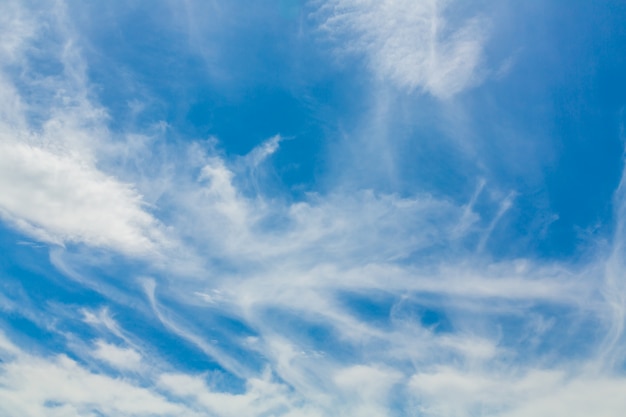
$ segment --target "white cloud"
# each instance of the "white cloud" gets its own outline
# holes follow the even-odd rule
[[[407,379],[419,368],[458,364],[447,371],[454,373],[455,389],[483,381],[491,387],[518,379],[515,373],[533,372],[533,364],[515,366],[514,376],[492,370],[506,366],[516,348],[514,342],[504,340],[498,322],[514,317],[529,325],[520,325],[520,339],[533,337],[550,317],[539,312],[519,319],[520,312],[540,305],[571,310],[574,316],[602,317],[605,309],[594,288],[601,273],[595,265],[575,270],[564,265],[518,260],[495,263],[479,255],[453,249],[468,236],[488,236],[493,221],[484,218],[485,228],[477,226],[472,202],[458,205],[426,194],[404,198],[367,191],[342,194],[311,195],[304,201],[292,203],[246,194],[239,185],[244,168],[237,172],[228,160],[212,155],[197,159],[200,181],[180,180],[178,190],[172,190],[182,220],[174,226],[193,238],[196,244],[210,247],[207,257],[231,264],[229,272],[207,273],[211,279],[198,280],[148,281],[146,290],[157,317],[170,331],[191,343],[222,366],[247,380],[254,377],[253,367],[201,330],[203,324],[184,312],[191,305],[197,308],[204,298],[206,310],[238,320],[257,334],[253,339],[235,340],[239,348],[253,355],[260,353],[270,370],[306,401],[326,409],[341,409],[343,413],[389,413],[390,405],[371,391],[388,392],[398,401],[422,403],[427,392],[422,390],[413,400],[403,397]],[[383,313],[384,326],[364,318],[339,299],[343,293],[369,299],[381,294],[390,299],[389,311]],[[441,332],[420,321],[419,307],[433,305],[453,328]],[[329,328],[329,340],[318,347],[299,330],[308,326]],[[341,349],[354,350],[353,364],[338,356]],[[433,393],[429,400],[437,407],[448,400]],[[498,403],[503,409],[515,406],[514,395],[507,392],[512,399]],[[280,218],[278,227],[263,227],[265,219]],[[475,405],[470,400],[449,413],[472,409]],[[547,373],[569,369],[569,364],[557,364]],[[362,374],[360,390],[349,387]],[[362,381],[370,377],[378,382],[371,387]],[[493,211],[496,219],[502,214],[495,206]],[[191,294],[212,294],[200,298]],[[421,372],[422,379],[431,377]]]
[[[103,173],[78,158],[68,155],[59,155],[45,149],[27,144],[6,141],[0,145],[0,208],[4,218],[22,230],[41,240],[57,244],[72,243],[85,243],[92,246],[109,248],[132,254],[148,253],[154,251],[161,237],[158,231],[158,223],[143,209],[140,195],[130,187]]]
[[[506,417],[543,417],[558,415],[616,417],[622,415],[626,401],[621,393],[626,383],[626,379],[607,376],[600,377],[583,373],[572,376],[560,371],[534,369],[530,369],[523,375],[508,374],[504,372],[500,374],[486,374],[479,371],[463,371],[449,367],[444,367],[429,373],[416,374],[411,379],[409,386],[420,400],[420,410],[424,416],[466,417],[476,415],[484,415]]]
[[[626,382],[625,378],[603,377],[591,377],[578,379],[553,386],[548,390],[538,390],[512,410],[502,413],[501,417],[545,417],[559,415],[565,415],[575,417],[583,417],[591,415],[599,417],[619,417],[623,415],[623,411],[626,407],[626,399],[623,394],[626,387]]]
[[[246,393],[240,394],[233,394],[217,392],[212,392],[201,378],[182,374],[163,374],[159,380],[159,385],[179,397],[191,399],[205,410],[215,415],[227,417],[268,415],[285,416],[291,415],[296,416],[303,415],[320,416],[324,415],[306,406],[297,406],[297,395],[293,395],[285,385],[275,383],[269,380],[267,375],[263,378],[252,378],[247,381]]]
[[[468,217],[476,217],[470,204],[458,205],[426,195],[405,198],[369,192],[309,196],[308,200],[289,204],[279,200],[265,200],[259,205],[255,196],[248,196],[237,187],[237,174],[225,160],[212,155],[201,172],[206,176],[195,194],[186,192],[179,209],[186,219],[210,218],[222,220],[194,224],[194,237],[203,236],[215,249],[209,255],[235,265],[230,271],[212,275],[210,281],[176,281],[174,294],[163,292],[161,303],[180,313],[190,304],[197,305],[203,297],[190,298],[190,294],[208,294],[206,308],[242,322],[258,335],[238,345],[252,354],[261,353],[274,373],[307,401],[340,414],[383,415],[391,411],[384,392],[404,404],[414,402],[440,411],[439,415],[460,416],[477,406],[472,399],[472,383],[491,389],[519,379],[516,373],[535,373],[533,364],[514,365],[511,374],[496,371],[507,364],[517,347],[503,339],[498,321],[514,318],[530,324],[518,328],[520,340],[547,331],[540,324],[551,320],[540,312],[519,319],[520,312],[539,304],[572,310],[575,316],[602,317],[605,309],[594,288],[601,273],[595,265],[575,270],[563,265],[522,260],[494,263],[478,255],[473,261],[462,252],[449,257],[420,258],[419,252],[440,245],[448,255],[459,241],[472,234],[488,233],[493,222],[486,220],[486,231],[468,223]],[[239,357],[208,343],[208,334],[177,324],[162,313],[154,300],[154,280],[149,292],[157,315],[173,332],[190,341],[227,369],[237,369]],[[341,293],[375,299],[380,293],[391,299],[388,312],[383,313],[384,326],[361,317],[337,298]],[[419,312],[410,309],[431,304],[451,323],[452,329],[440,332],[420,322]],[[469,390],[468,399],[452,409],[443,407],[450,400],[442,394],[424,389],[433,381],[458,391]],[[402,394],[413,371],[456,363],[442,374],[421,373],[412,382],[420,391],[408,399]],[[327,344],[315,345],[299,330],[308,326],[332,329]],[[494,409],[503,410],[519,406],[514,392],[504,390]],[[283,223],[277,228],[262,228],[264,219],[278,215]],[[338,354],[343,349],[355,351],[352,365]],[[569,364],[557,364],[545,374],[571,369]],[[194,318],[180,314],[188,323],[194,323]],[[361,383],[357,389],[350,384],[357,380]]]
[[[261,187],[245,188],[265,159],[279,148],[280,136],[275,136],[235,162],[197,144],[176,153],[172,171],[142,179],[162,198],[153,213],[163,214],[172,230],[207,260],[191,274],[172,272],[142,280],[144,292],[131,285],[91,285],[113,308],[121,304],[221,365],[225,373],[244,382],[238,393],[227,384],[213,384],[208,374],[190,374],[175,370],[177,363],[155,368],[149,339],[138,342],[131,329],[122,329],[105,307],[98,314],[83,310],[83,321],[124,341],[123,346],[98,340],[86,357],[112,365],[119,378],[95,371],[64,356],[48,358],[27,354],[0,336],[0,410],[10,415],[160,415],[275,416],[392,415],[404,412],[449,417],[486,414],[513,417],[557,414],[615,416],[626,406],[619,395],[626,383],[613,371],[622,358],[624,312],[621,228],[608,263],[603,258],[577,266],[527,259],[496,262],[466,246],[467,239],[483,247],[496,224],[515,202],[506,197],[492,219],[483,219],[474,209],[484,182],[467,205],[424,193],[408,196],[347,188],[309,194],[295,202],[263,195]],[[0,111],[0,210],[4,220],[41,240],[58,244],[77,243],[138,256],[158,252],[172,264],[181,263],[180,253],[162,250],[167,244],[163,224],[147,207],[138,188],[106,172],[108,153],[124,147],[124,158],[140,166],[145,137],[138,135],[134,147],[111,146],[105,112],[92,102],[79,58],[70,41],[62,60],[68,71],[61,77],[46,79],[45,92],[63,90],[43,112],[16,89],[8,75],[0,81],[0,94],[9,101]],[[480,80],[480,57],[485,34],[474,19],[448,29],[446,2],[332,0],[325,3],[326,28],[348,38],[349,49],[366,55],[374,72],[402,87],[422,89],[442,99],[459,93]],[[549,340],[560,330],[590,343],[574,360],[560,353],[560,345]],[[2,47],[14,58],[33,32],[16,26],[20,35]],[[62,273],[73,277],[72,258],[59,260],[54,252],[50,260]],[[40,124],[29,122],[29,111],[45,116]],[[92,280],[113,281],[94,272]],[[587,367],[601,370],[595,375],[586,374]],[[245,337],[230,328],[245,327]],[[233,337],[215,341],[223,333]]]
[[[161,395],[146,388],[134,384],[130,381],[91,372],[66,356],[62,356],[52,359],[47,359],[27,354],[12,346],[13,350],[19,353],[13,358],[3,357],[3,362],[0,366],[0,413],[9,416],[39,417],[56,416],[128,415],[137,416],[195,416],[198,415],[182,405],[171,402]]]
[[[272,415],[290,417],[320,417],[327,415],[312,405],[304,403],[300,397],[283,384],[271,381],[269,373],[259,378],[248,379],[245,393],[237,394],[216,391],[206,384],[204,376],[179,373],[157,373],[148,380],[137,380],[132,377],[116,377],[94,372],[63,355],[52,358],[41,357],[26,353],[11,343],[0,332],[0,414],[11,416],[38,417],[100,416],[167,416],[196,417],[209,415],[223,417]],[[111,345],[101,344],[107,352],[106,356],[110,359]],[[115,348],[115,357],[119,356],[119,348]]]
[[[3,29],[12,34],[10,39],[3,42],[1,52],[6,59],[4,65],[15,65],[22,69],[17,73],[5,69],[0,77],[0,94],[6,104],[0,111],[0,216],[18,229],[40,240],[61,245],[68,243],[82,243],[134,255],[143,255],[157,252],[159,246],[165,243],[159,224],[148,212],[140,194],[133,187],[100,170],[97,159],[104,156],[100,143],[110,140],[105,126],[106,112],[91,102],[85,74],[85,66],[73,42],[61,3],[52,6],[46,21],[48,29],[61,39],[55,43],[55,37],[42,30],[43,23],[25,17],[30,15],[16,1],[7,10],[13,13],[9,17],[3,14]],[[49,75],[38,74],[32,66],[29,54],[42,55],[62,68],[62,72]],[[31,90],[15,88],[20,84],[27,84]],[[38,46],[37,42],[47,42],[45,47]]]
[[[355,410],[345,410],[350,413],[365,417],[366,416],[381,416],[389,415],[388,396],[390,390],[394,384],[400,382],[402,377],[401,373],[395,370],[387,370],[372,366],[359,365],[336,371],[333,379],[336,384],[337,388],[343,391],[346,398],[350,398],[357,406]]]
[[[479,82],[481,78],[480,68],[483,48],[486,38],[486,21],[481,18],[468,19],[460,24],[450,24],[448,10],[454,7],[449,1],[432,0],[424,1],[402,0],[328,0],[321,3],[320,13],[324,18],[322,28],[329,32],[330,37],[338,41],[337,49],[342,53],[354,52],[364,54],[372,70],[380,77],[407,89],[420,89],[442,99],[450,97]]]
[[[107,343],[99,339],[96,343],[96,347],[93,352],[93,356],[104,361],[113,366],[125,370],[134,370],[139,369],[141,362],[141,356],[138,352],[131,348],[123,348],[116,345]]]

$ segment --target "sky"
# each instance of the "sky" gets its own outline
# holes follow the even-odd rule
[[[626,185],[623,166],[626,114],[626,6],[623,1],[507,0],[160,0],[154,1],[0,0],[0,415],[27,417],[125,416],[420,417],[618,417],[626,408]]]

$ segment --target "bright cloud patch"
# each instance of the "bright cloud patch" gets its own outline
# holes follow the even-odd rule
[[[365,54],[372,70],[380,77],[391,81],[401,87],[423,90],[439,98],[448,98],[480,81],[480,68],[486,32],[486,22],[482,19],[474,17],[465,20],[457,27],[448,23],[446,9],[452,8],[448,1],[377,1],[331,0],[323,4],[321,11],[326,18],[322,26],[331,37],[339,39],[337,49],[341,52],[355,52]]]
[[[134,254],[146,253],[155,250],[158,237],[156,221],[143,209],[140,196],[132,188],[102,173],[72,155],[59,155],[42,148],[22,143],[2,143],[0,147],[0,186],[3,190],[0,200],[3,217],[25,232],[50,243],[63,244],[67,242],[85,243],[90,245],[110,248]]]
[[[98,341],[94,352],[94,356],[116,367],[123,369],[128,369],[133,370],[139,367],[141,359],[141,355],[131,348],[122,348],[102,341]]]

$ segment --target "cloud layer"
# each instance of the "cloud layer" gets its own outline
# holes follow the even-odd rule
[[[274,158],[288,145],[280,134],[265,139],[240,156],[222,151],[218,138],[190,138],[156,116],[152,123],[114,129],[106,108],[99,101],[79,36],[62,1],[32,14],[20,2],[9,2],[2,30],[14,34],[1,42],[0,121],[0,214],[5,225],[32,241],[4,242],[18,266],[4,269],[6,284],[0,287],[0,413],[27,416],[406,416],[619,416],[625,408],[622,346],[624,338],[624,185],[615,191],[616,230],[611,242],[597,241],[583,262],[528,256],[497,258],[486,243],[517,200],[480,178],[466,200],[445,191],[404,193],[351,185],[336,178],[325,181],[331,185],[297,194],[275,190],[267,180]],[[426,93],[444,101],[479,84],[486,34],[482,17],[456,17],[454,2],[332,0],[312,4],[311,20],[337,41],[333,53],[360,53],[381,82],[409,94]],[[388,151],[386,142],[373,137],[370,150],[355,148],[355,158]],[[302,24],[298,36],[319,37],[319,30],[303,34],[309,26]]]

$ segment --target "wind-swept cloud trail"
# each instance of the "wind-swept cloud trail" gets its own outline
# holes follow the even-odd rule
[[[188,296],[210,294],[195,301],[205,301],[210,311],[219,311],[248,326],[254,334],[239,342],[252,351],[260,351],[280,378],[310,398],[318,398],[334,407],[351,400],[359,410],[368,395],[353,394],[364,388],[362,378],[347,381],[342,375],[355,375],[393,381],[387,389],[405,384],[416,389],[412,394],[401,390],[406,397],[420,396],[436,403],[433,410],[439,410],[442,392],[452,388],[469,397],[459,410],[471,410],[483,403],[498,409],[522,402],[517,385],[493,404],[482,398],[471,400],[473,390],[489,390],[511,378],[534,393],[544,389],[542,380],[525,374],[534,372],[559,375],[562,365],[571,371],[585,364],[560,364],[556,370],[542,368],[542,362],[555,353],[551,346],[526,344],[527,354],[534,358],[532,363],[495,371],[508,362],[516,347],[537,335],[541,338],[556,325],[544,324],[555,318],[541,311],[551,306],[566,312],[578,325],[581,336],[592,331],[593,323],[583,316],[602,317],[604,308],[596,286],[601,278],[594,264],[579,273],[558,265],[536,265],[528,260],[486,265],[469,261],[462,254],[443,262],[437,257],[426,263],[404,263],[414,255],[403,247],[386,243],[406,240],[405,233],[426,239],[423,247],[439,244],[450,249],[451,238],[445,235],[446,230],[458,230],[457,223],[465,220],[467,206],[450,207],[450,215],[441,217],[441,202],[433,202],[437,215],[429,218],[431,198],[406,201],[393,196],[362,195],[355,204],[337,195],[320,205],[320,199],[296,203],[298,211],[289,211],[282,233],[256,228],[255,224],[276,210],[284,213],[282,206],[256,205],[233,185],[235,173],[222,173],[217,177],[228,180],[213,183],[229,192],[211,191],[212,198],[226,199],[230,205],[240,205],[232,213],[246,213],[246,207],[258,207],[254,215],[236,217],[238,244],[221,243],[226,246],[245,250],[220,252],[220,257],[238,259],[232,272],[202,284],[178,282],[178,298],[165,297],[164,302],[175,303],[177,310],[185,310]],[[419,221],[408,231],[388,226],[386,217],[407,226],[412,218],[439,226],[430,235]],[[380,317],[363,317],[363,304],[378,305]],[[228,222],[222,222],[212,235],[227,237],[232,229]],[[388,397],[384,395],[364,408],[380,411]],[[441,390],[433,391],[430,381],[440,379]],[[407,243],[411,249],[420,250],[419,239]],[[517,320],[519,324],[510,328],[502,327],[507,320]],[[463,364],[460,368],[449,368],[452,359]],[[355,217],[356,206],[369,208]],[[482,379],[485,383],[477,389],[471,384]],[[340,393],[335,398],[325,399],[330,391]],[[222,207],[218,200],[204,207]],[[311,210],[309,215],[300,217],[299,210]],[[228,170],[227,165],[218,162],[219,169]],[[528,319],[519,316],[522,311],[530,315]],[[283,243],[268,245],[274,238]],[[373,364],[386,364],[383,371]],[[376,221],[370,220],[369,211],[374,213]],[[316,226],[309,228],[314,219],[319,219]]]
[[[514,189],[500,202],[488,192],[500,186],[477,176],[466,200],[426,191],[410,193],[340,183],[296,197],[266,189],[263,175],[286,144],[281,135],[271,136],[244,155],[232,156],[219,148],[219,138],[175,140],[164,122],[138,132],[113,132],[105,109],[93,93],[88,68],[63,3],[49,5],[45,13],[32,14],[18,2],[9,2],[2,26],[13,35],[0,43],[3,58],[0,95],[13,105],[2,106],[0,120],[0,214],[13,232],[50,246],[47,252],[33,246],[14,251],[17,266],[26,250],[39,265],[28,272],[46,285],[44,291],[18,274],[22,269],[2,265],[5,284],[0,288],[0,411],[9,415],[32,416],[126,415],[131,416],[474,416],[620,415],[626,404],[620,393],[626,387],[621,349],[624,334],[623,185],[615,192],[616,228],[606,256],[597,247],[584,263],[530,257],[497,258],[489,252],[488,240],[516,202]],[[481,81],[481,57],[486,35],[479,18],[451,20],[452,2],[333,1],[314,3],[312,19],[343,40],[350,51],[363,54],[382,83],[447,100]],[[37,70],[35,55],[41,53],[61,69],[52,73]],[[44,26],[56,35],[41,49]],[[374,138],[374,151],[387,152],[385,140]],[[370,134],[387,136],[382,128]]]

